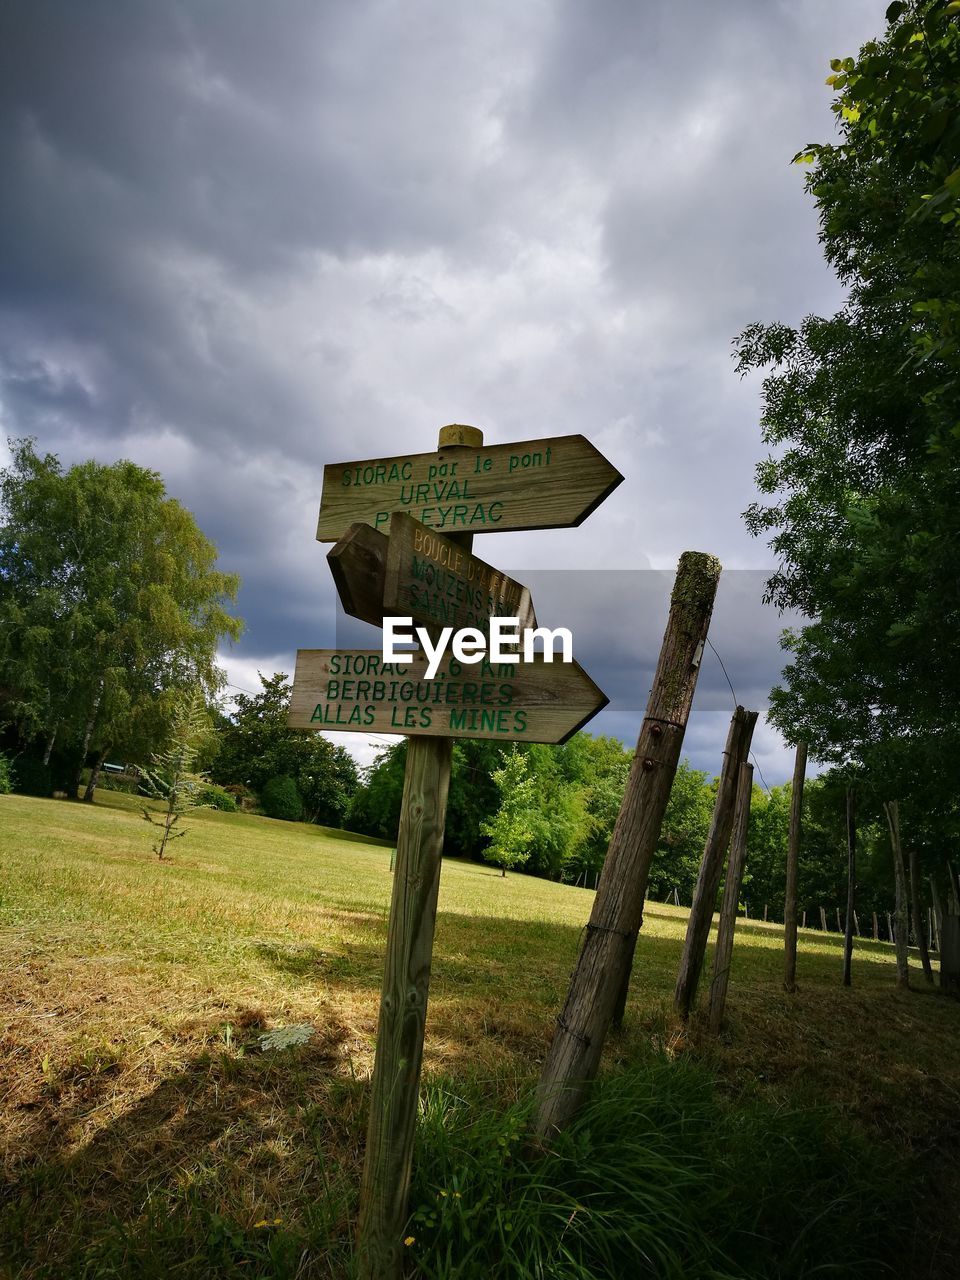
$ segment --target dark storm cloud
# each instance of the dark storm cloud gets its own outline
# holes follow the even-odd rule
[[[443,421],[477,421],[493,441],[582,430],[629,478],[582,529],[488,539],[482,554],[498,563],[586,569],[669,568],[684,548],[716,551],[727,565],[763,565],[766,551],[746,538],[741,522],[758,456],[756,385],[738,383],[729,361],[729,341],[749,319],[788,319],[834,306],[839,294],[819,258],[814,214],[789,156],[833,128],[823,81],[828,57],[852,52],[881,26],[883,8],[870,0],[680,5],[613,0],[477,5],[354,0],[155,4],[9,0],[0,11],[0,412],[7,434],[33,434],[65,459],[129,456],[158,470],[220,548],[223,566],[242,574],[247,634],[229,660],[247,681],[300,646],[333,642],[334,594],[313,529],[324,461],[430,448]],[[584,614],[577,635],[608,671],[614,703],[602,722],[633,738],[635,707],[617,709],[648,677],[659,641],[662,607],[650,604],[613,633]],[[760,702],[780,669],[777,617],[724,636],[722,593],[713,632],[742,700]],[[687,745],[714,768],[729,696],[704,667],[697,704],[712,722],[691,722]]]

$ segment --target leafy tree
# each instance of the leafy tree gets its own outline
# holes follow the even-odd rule
[[[290,821],[299,821],[303,815],[303,801],[294,779],[288,776],[279,776],[268,779],[262,788],[261,803],[268,817]]]
[[[211,730],[202,692],[195,688],[179,700],[173,708],[168,743],[164,749],[153,755],[154,769],[144,769],[141,786],[145,795],[164,801],[166,807],[159,818],[145,806],[142,811],[146,822],[161,829],[153,848],[159,860],[163,860],[167,846],[171,841],[187,835],[187,829],[181,826],[174,830],[186,814],[205,805],[202,794],[207,784],[206,776],[194,770],[200,746]]]
[[[491,839],[485,857],[500,868],[502,876],[506,875],[507,869],[522,865],[529,860],[537,837],[537,826],[541,811],[535,802],[536,779],[531,775],[527,755],[515,750],[503,754],[503,763],[492,775],[501,797],[501,803],[494,818],[483,823],[483,831]]]
[[[344,748],[335,746],[319,734],[294,732],[287,727],[287,715],[291,689],[290,678],[284,673],[275,673],[271,678],[260,675],[261,689],[258,694],[237,694],[234,716],[221,720],[218,755],[212,767],[213,779],[222,784],[242,784],[261,794],[270,779],[285,777],[293,780],[301,802],[299,817],[330,826],[340,826],[347,814],[351,798],[358,784],[358,772],[354,760]]]
[[[820,760],[859,765],[893,796],[909,797],[919,771],[955,809],[952,761],[960,748],[960,670],[955,660],[955,638],[960,620],[960,585],[955,568],[960,519],[956,479],[960,463],[960,19],[958,5],[922,0],[889,5],[887,31],[853,57],[830,63],[839,141],[807,146],[796,159],[812,165],[807,185],[818,206],[825,256],[849,291],[846,304],[832,318],[809,317],[798,327],[753,324],[736,340],[739,370],[769,369],[763,388],[763,435],[774,451],[757,470],[762,501],[745,513],[751,532],[769,537],[779,564],[767,587],[776,605],[801,610],[812,621],[785,637],[791,660],[772,699],[771,718],[791,742],[805,737]]]
[[[160,476],[125,460],[109,466],[89,461],[64,471],[54,454],[39,455],[30,440],[10,441],[14,460],[0,475],[0,684],[5,689],[7,713],[17,726],[21,744],[49,765],[56,744],[74,757],[74,789],[89,751],[96,759],[87,799],[92,799],[100,764],[112,748],[142,759],[166,735],[178,692],[199,684],[212,695],[221,678],[215,659],[219,637],[240,635],[241,623],[225,609],[236,594],[238,578],[216,570],[216,549],[203,535],[188,511],[166,496]]]

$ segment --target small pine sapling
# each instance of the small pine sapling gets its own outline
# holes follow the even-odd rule
[[[161,829],[153,848],[159,860],[163,860],[168,843],[187,834],[186,828],[174,829],[183,817],[191,811],[209,806],[201,799],[202,791],[208,785],[207,774],[194,772],[197,755],[210,731],[209,719],[201,692],[196,687],[178,701],[173,711],[167,747],[152,756],[154,768],[143,772],[141,790],[147,797],[163,801],[166,807],[158,815],[144,807],[143,816],[148,823]]]

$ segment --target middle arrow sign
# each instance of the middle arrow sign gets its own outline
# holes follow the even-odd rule
[[[404,513],[396,512],[391,517],[389,537],[364,524],[353,524],[327,555],[344,610],[351,615],[379,627],[384,616],[409,616],[419,623],[458,628],[474,627],[484,631],[491,616],[519,617],[521,631],[538,625],[529,589]]]

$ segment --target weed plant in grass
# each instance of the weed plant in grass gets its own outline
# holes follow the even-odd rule
[[[892,1151],[868,1145],[831,1107],[775,1108],[761,1100],[724,1101],[707,1071],[698,1065],[658,1056],[602,1080],[569,1130],[546,1151],[531,1150],[525,1133],[533,1101],[528,1093],[505,1111],[494,1111],[460,1082],[435,1081],[426,1089],[418,1145],[412,1217],[409,1226],[410,1274],[438,1280],[608,1280],[645,1275],[688,1280],[903,1275],[909,1236],[904,1190],[912,1184],[906,1162]]]

